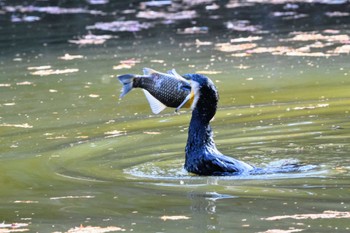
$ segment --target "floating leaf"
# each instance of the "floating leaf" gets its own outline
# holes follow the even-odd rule
[[[97,94],[96,94],[89,94],[89,97],[92,98],[97,98],[101,96]]]
[[[143,132],[144,134],[153,135],[158,135],[162,133],[158,132],[150,131],[147,131]]]
[[[236,21],[230,21],[225,23],[227,28],[228,29],[238,31],[258,32],[260,32],[261,26],[257,25],[251,25],[249,21],[247,20],[238,20]]]
[[[216,49],[223,52],[232,52],[246,50],[254,48],[258,45],[254,43],[237,44],[233,44],[235,45],[228,43],[218,43],[220,44],[216,44]]]
[[[350,52],[350,45],[344,45],[337,47],[333,50],[327,52],[334,54],[339,54],[344,53],[349,54]]]
[[[68,40],[69,44],[70,43],[81,45],[96,45],[105,43],[108,40],[114,38],[118,38],[118,36],[106,35],[97,35],[89,34],[75,40]]]
[[[4,223],[0,223],[0,233],[4,233],[19,232],[25,232],[30,230],[22,227],[26,227],[30,224],[24,223],[12,223],[8,224]]]
[[[84,57],[81,55],[71,55],[67,53],[63,56],[59,57],[59,59],[64,60],[72,60],[77,59],[81,59]]]
[[[219,74],[223,72],[221,71],[207,70],[199,70],[201,71],[196,71],[196,73],[205,74],[209,75],[214,74]]]
[[[12,84],[7,84],[5,83],[1,84],[0,82],[0,87],[10,87],[11,85]]]
[[[122,60],[119,65],[113,66],[113,69],[117,70],[122,69],[129,69],[133,67],[138,63],[140,63],[140,61],[141,60],[137,59],[131,58],[133,59]]]
[[[99,22],[93,25],[85,27],[89,30],[95,29],[107,31],[117,32],[126,31],[131,32],[135,32],[139,31],[153,27],[153,23],[144,22],[140,22],[132,20],[128,21],[123,21],[103,22]]]
[[[163,220],[163,221],[172,220],[186,220],[190,219],[190,217],[184,216],[178,215],[180,216],[164,216],[166,215],[163,216],[159,218]]]
[[[50,65],[46,65],[44,66],[30,67],[26,68],[29,70],[42,70],[51,69],[51,66]]]
[[[121,231],[125,231],[125,229],[118,227],[114,226],[102,227],[96,226],[98,227],[88,226],[85,227],[81,225],[80,227],[77,227],[69,229],[66,233],[101,233],[110,232]]]
[[[19,82],[15,84],[19,86],[26,85],[31,85],[34,83],[27,81],[22,81],[24,82]]]
[[[214,44],[213,43],[209,41],[201,41],[198,39],[196,39],[195,44],[197,47],[200,46],[206,46]]]
[[[95,198],[95,196],[91,196],[87,195],[89,196],[65,196],[55,197],[51,197],[50,200],[54,200],[67,199],[88,199]]]
[[[301,219],[335,219],[346,218],[350,218],[350,212],[343,212],[327,210],[322,213],[316,214],[303,214],[289,215],[275,216],[266,218],[262,218],[262,220],[273,221],[277,220],[288,219],[288,218],[300,220]]]
[[[191,19],[197,17],[197,15],[196,11],[192,10],[185,10],[177,12],[161,12],[149,10],[145,11],[141,11],[135,16],[139,18],[154,19],[158,19],[175,20]]]
[[[114,130],[113,131],[109,131],[104,133],[105,135],[109,135],[104,138],[119,137],[117,136],[125,135],[126,133],[126,131],[122,131]]]
[[[263,38],[259,36],[250,36],[248,37],[244,37],[232,39],[230,41],[231,43],[235,43],[250,42],[260,40]]]
[[[178,29],[177,32],[179,34],[203,34],[208,33],[209,29],[209,28],[205,26],[199,27],[193,26],[195,27],[190,27],[182,29]]]
[[[350,16],[350,13],[346,12],[343,12],[335,11],[333,12],[326,12],[325,15],[329,17],[345,17]]]
[[[166,61],[162,60],[152,60],[149,62],[156,63],[164,63]]]
[[[70,14],[85,13],[95,15],[105,15],[105,13],[101,11],[93,10],[89,10],[81,8],[64,8],[56,6],[47,6],[43,7],[30,5],[26,6],[19,5],[15,6],[4,6],[3,9],[8,12],[17,12],[24,13],[33,12],[37,12],[51,14],[57,15],[60,14]]]
[[[300,232],[304,230],[305,229],[290,229],[286,230],[278,229],[269,229],[269,230],[262,232],[257,232],[260,233],[289,233]]]
[[[23,203],[27,204],[36,203],[40,203],[38,201],[26,200],[17,200],[13,202],[16,203]]]
[[[65,74],[77,72],[80,70],[78,69],[69,69],[57,70],[49,69],[47,70],[39,70],[29,73],[32,75],[46,76],[50,75],[59,74]]]
[[[34,127],[28,124],[29,123],[19,124],[12,124],[2,123],[1,125],[0,123],[0,127],[8,127],[23,128],[32,128]]]

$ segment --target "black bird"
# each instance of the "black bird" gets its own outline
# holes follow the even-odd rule
[[[129,75],[131,74],[117,76],[123,85],[123,91],[122,96],[129,92],[132,88],[137,87],[145,89],[147,97],[154,113],[158,113],[166,107],[176,107],[177,110],[182,107],[192,107],[192,117],[190,122],[186,150],[185,169],[189,172],[201,175],[227,176],[238,175],[251,175],[280,173],[295,172],[307,170],[314,168],[314,166],[303,166],[297,162],[287,161],[278,167],[256,168],[242,161],[224,155],[216,148],[211,127],[210,122],[216,113],[218,100],[219,99],[217,89],[211,80],[206,76],[199,74],[186,74],[181,77],[173,70],[165,74],[146,68],[144,68],[144,75]]]
[[[223,155],[216,147],[213,137],[213,133],[210,124],[210,122],[216,113],[218,100],[219,99],[217,89],[211,80],[206,76],[199,74],[187,74],[182,76],[191,81],[191,85],[194,89],[195,95],[193,106],[192,116],[189,127],[187,144],[185,149],[186,155],[185,165],[184,166],[187,171],[193,173],[200,175],[213,175],[218,176],[250,174],[251,171],[255,170],[254,167],[242,161]]]

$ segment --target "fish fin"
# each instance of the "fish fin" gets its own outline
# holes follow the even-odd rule
[[[181,75],[178,74],[175,69],[171,69],[173,70],[169,70],[167,73],[171,75],[175,76],[176,79],[189,83],[189,81],[181,76]]]
[[[143,89],[143,90],[148,101],[150,105],[151,109],[154,114],[157,114],[164,110],[166,107],[167,106],[162,103],[152,95],[146,90]]]
[[[135,75],[131,74],[124,74],[126,75],[122,75],[118,76],[119,81],[123,84],[122,91],[120,98],[121,98],[126,95],[126,94],[132,90],[133,86],[133,81],[135,77]]]
[[[189,100],[193,97],[193,93],[192,92],[188,95],[187,95],[183,102],[175,109],[175,112],[178,112],[180,108],[181,108],[189,101],[191,101]]]
[[[144,75],[150,75],[154,73],[158,73],[158,72],[150,68],[145,68],[147,67],[143,68],[143,71]]]

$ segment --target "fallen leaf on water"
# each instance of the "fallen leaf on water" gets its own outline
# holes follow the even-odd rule
[[[160,19],[158,18],[169,20],[176,20],[191,19],[197,17],[197,15],[196,11],[192,10],[185,10],[177,12],[164,12],[149,10],[145,11],[141,11],[135,16],[139,18],[152,19]]]
[[[293,51],[289,51],[282,55],[291,56],[296,56],[313,57],[328,57],[333,55],[330,54],[326,54],[322,52],[309,52]]]
[[[182,29],[177,29],[177,33],[180,34],[203,34],[208,33],[209,30],[208,27],[203,26],[201,27],[193,26],[195,27],[190,27]]]
[[[156,63],[164,63],[164,60],[152,60],[149,62]]]
[[[2,123],[1,125],[0,123],[0,127],[8,127],[23,128],[32,128],[34,127],[28,124],[29,123],[19,124],[12,124]]]
[[[66,139],[67,137],[63,135],[59,135],[61,136],[49,137],[48,137],[45,139],[51,140],[62,139]]]
[[[167,216],[165,215],[159,218],[163,220],[163,221],[172,220],[186,220],[190,219],[190,217],[184,216],[178,215],[180,216]]]
[[[302,214],[288,215],[276,216],[264,218],[261,218],[261,220],[273,221],[277,220],[288,219],[288,218],[300,220],[301,219],[335,219],[346,218],[350,218],[350,212],[343,212],[327,210],[322,213],[316,214]]]
[[[339,34],[340,32],[340,30],[332,29],[327,29],[323,30],[323,33],[330,34]]]
[[[252,6],[255,4],[253,3],[248,2],[244,1],[242,2],[235,0],[231,0],[226,4],[226,8],[233,9],[233,8],[246,7]]]
[[[15,84],[19,86],[26,85],[31,85],[34,83],[27,81],[22,81],[24,82],[19,82]]]
[[[222,73],[222,71],[218,71],[208,70],[199,70],[201,71],[196,71],[196,73],[205,74],[209,75],[212,74],[218,74]]]
[[[97,94],[96,94],[90,94],[89,97],[92,98],[97,98],[101,96]]]
[[[122,60],[121,59],[120,63],[125,64],[135,65],[136,64],[141,62],[141,60],[140,59],[130,58],[132,59]]]
[[[138,59],[137,59],[131,58],[133,59],[129,59],[120,61],[120,64],[116,65],[117,66],[113,66],[113,69],[117,70],[122,69],[129,69],[135,66],[136,64],[142,62]]]
[[[224,52],[232,52],[246,50],[255,48],[258,45],[254,43],[252,43],[236,44],[224,43],[220,43],[215,45],[217,50]]]
[[[335,11],[333,12],[326,12],[325,15],[329,17],[345,17],[350,15],[350,13],[347,12],[343,12]]]
[[[26,200],[17,200],[13,202],[16,203],[23,203],[27,204],[34,203],[40,203],[38,201]]]
[[[77,72],[80,70],[78,69],[71,69],[57,70],[50,69],[46,70],[38,70],[34,72],[29,73],[32,75],[46,76],[56,74],[65,74]]]
[[[319,40],[330,42],[336,42],[340,43],[347,42],[350,40],[350,36],[346,35],[325,35],[318,33],[312,33],[302,32],[297,34],[293,37],[288,39],[282,39],[279,41],[321,41]]]
[[[238,65],[240,66],[234,66],[235,68],[242,69],[246,69],[250,68],[250,66],[246,66],[242,64]]]
[[[4,223],[0,223],[0,233],[4,233],[19,232],[25,232],[30,230],[26,228],[22,228],[22,227],[26,227],[30,224],[24,223],[13,223],[7,224],[3,222]]]
[[[114,71],[115,70],[126,69],[130,69],[134,66],[133,65],[127,64],[118,64],[120,65],[113,66]]]
[[[262,232],[257,232],[260,233],[287,233],[300,232],[304,230],[305,229],[290,229],[286,230],[278,229],[269,229],[269,230]]]
[[[102,233],[116,231],[125,231],[125,229],[118,227],[114,226],[102,227],[96,226],[98,227],[88,226],[85,227],[81,225],[80,227],[77,227],[69,229],[66,233]]]
[[[259,36],[250,36],[248,37],[244,37],[232,39],[230,41],[231,43],[235,43],[250,42],[260,40],[263,38]]]
[[[16,6],[6,6],[4,7],[5,11],[10,12],[22,12],[20,13],[37,12],[51,14],[57,15],[60,14],[78,14],[85,13],[95,15],[105,15],[105,13],[101,11],[95,10],[89,10],[81,8],[64,8],[56,6],[40,6],[28,5],[26,6],[18,5]]]
[[[72,60],[77,59],[81,59],[84,57],[81,55],[71,55],[67,53],[63,56],[57,58],[60,58],[58,59],[65,60]]]
[[[172,1],[171,0],[167,0],[155,1],[151,0],[153,1],[141,2],[140,4],[140,8],[142,9],[146,9],[148,7],[160,7],[168,5],[171,5],[172,3]]]
[[[158,135],[162,133],[158,132],[150,131],[147,131],[143,132],[144,134],[153,135]]]
[[[131,32],[136,32],[153,27],[153,23],[144,22],[140,22],[132,20],[128,21],[122,21],[104,22],[100,22],[93,24],[95,25],[87,26],[86,29],[91,30],[97,29],[100,30],[116,32],[120,32],[124,31]]]
[[[18,22],[35,22],[40,20],[41,18],[37,16],[25,16],[19,17],[21,16],[16,16],[12,15],[11,18],[11,22],[17,23]]]
[[[341,45],[343,46],[336,47],[334,50],[328,51],[328,53],[337,54],[345,53],[348,54],[350,53],[350,45]]]
[[[49,65],[45,65],[47,66],[43,66],[31,67],[26,68],[29,70],[40,70],[51,69],[51,66]]]
[[[319,108],[329,107],[329,104],[318,104],[316,105],[305,106],[299,107],[294,107],[293,110],[309,110]]]
[[[242,53],[235,53],[231,54],[231,56],[236,57],[244,57],[251,56],[251,54],[249,53],[244,52]]]
[[[10,87],[12,85],[10,84],[5,84],[7,83],[3,84],[5,83],[1,84],[0,82],[0,87]]]
[[[114,38],[118,38],[118,36],[106,35],[97,35],[89,34],[74,40],[68,40],[69,44],[70,43],[81,45],[96,45],[105,43],[108,40]]]
[[[196,39],[195,44],[198,48],[198,46],[203,46],[212,45],[212,42],[208,41],[201,41],[198,39]]]
[[[58,197],[51,197],[50,200],[54,200],[67,199],[88,199],[95,198],[95,196],[62,196]]]
[[[224,23],[226,24],[226,28],[231,30],[240,31],[256,32],[260,32],[261,26],[257,25],[251,25],[249,21],[247,20],[239,20],[235,21],[231,21]]]
[[[205,4],[209,4],[214,2],[216,0],[182,0],[182,3],[189,6],[193,6]]]
[[[13,106],[17,104],[13,102],[9,102],[11,103],[5,103],[2,105],[7,106]]]
[[[117,137],[123,135],[127,134],[126,133],[126,131],[112,130],[114,131],[109,131],[104,133],[105,135],[109,135],[104,138],[106,138]]]
[[[252,53],[259,53],[257,54],[264,53],[284,53],[284,52],[292,50],[292,48],[284,46],[278,46],[276,47],[259,47],[252,49],[247,52]]]

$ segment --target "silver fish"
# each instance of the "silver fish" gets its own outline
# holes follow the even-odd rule
[[[143,68],[143,73],[145,74],[141,75],[127,74],[118,76],[119,81],[123,84],[122,92],[120,97],[126,96],[125,95],[134,88],[142,88],[144,92],[149,103],[153,113],[157,114],[164,110],[167,106],[168,107],[176,108],[176,111],[183,107],[191,107],[195,99],[195,95],[194,88],[191,87],[191,82],[178,74],[174,69],[166,73],[161,73],[149,68]]]

